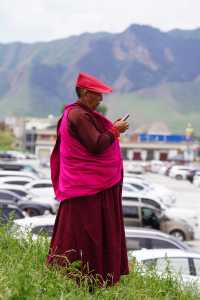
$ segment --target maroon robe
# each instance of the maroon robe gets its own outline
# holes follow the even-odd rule
[[[123,219],[121,194],[122,190],[122,184],[120,181],[117,185],[91,196],[85,196],[71,199],[61,202],[54,227],[48,259],[48,263],[56,263],[60,265],[66,265],[68,261],[71,262],[78,260],[82,260],[82,271],[86,273],[90,272],[91,275],[97,275],[101,282],[108,280],[109,285],[119,281],[121,275],[128,274],[128,262]],[[115,139],[114,135],[109,131],[105,131],[101,123],[97,121],[89,109],[78,101],[77,107],[70,111],[69,116],[69,128],[70,132],[80,143],[86,147],[88,151],[96,154],[104,151]]]

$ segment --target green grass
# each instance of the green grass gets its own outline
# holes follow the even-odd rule
[[[183,300],[196,300],[200,299],[196,289],[189,287],[183,289],[178,280],[174,279],[170,273],[163,279],[156,275],[154,271],[150,270],[144,275],[138,266],[133,265],[132,270],[128,276],[123,276],[120,283],[110,288],[99,288],[93,285],[93,293],[89,293],[88,277],[81,277],[78,271],[76,271],[76,266],[72,265],[69,271],[81,278],[81,283],[79,288],[71,278],[70,280],[65,274],[65,270],[47,267],[45,261],[48,250],[49,243],[47,239],[42,238],[34,242],[30,239],[21,241],[11,237],[7,226],[0,226],[0,299],[3,300],[40,300],[51,299],[62,300],[66,299],[75,300],[73,299],[82,300],[94,299],[103,300],[154,300],[163,300],[161,299],[172,300],[176,299]]]

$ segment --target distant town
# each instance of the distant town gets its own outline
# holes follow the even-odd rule
[[[164,123],[155,123],[148,127],[141,127],[121,137],[121,147],[124,160],[143,161],[150,161],[154,160],[163,161],[190,162],[200,160],[200,145],[198,140],[194,135],[194,131],[191,124],[188,123],[183,134],[172,134]],[[3,135],[1,138],[1,152],[8,150],[19,150],[34,155],[42,162],[48,162],[54,144],[56,140],[56,126],[58,118],[50,114],[47,118],[19,117],[6,117],[0,126],[0,133],[6,135],[5,146],[3,143]],[[10,143],[9,145],[8,138],[10,134]]]

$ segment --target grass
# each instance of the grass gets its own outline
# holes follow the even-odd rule
[[[65,270],[46,266],[45,261],[49,245],[48,239],[43,237],[33,242],[30,235],[27,240],[18,240],[11,236],[9,230],[9,226],[0,226],[0,299],[3,300],[48,300],[52,299],[61,300],[67,299],[74,300],[87,300],[91,299],[106,300],[161,300],[196,300],[200,299],[196,288],[188,287],[183,288],[178,279],[174,279],[171,273],[167,273],[164,279],[155,274],[155,270],[150,270],[144,275],[139,266],[133,263],[131,269],[129,276],[123,276],[120,283],[110,288],[99,288],[93,284],[93,293],[89,292],[91,288],[88,277],[82,277],[76,268],[76,264],[71,265],[69,271],[75,275],[80,279],[81,283],[79,287],[76,285],[75,281],[64,275]]]

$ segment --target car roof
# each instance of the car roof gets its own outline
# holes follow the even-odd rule
[[[52,184],[52,183],[51,179],[47,179],[49,178],[45,179],[33,179],[33,181],[32,181],[26,185],[26,187],[29,186],[31,186],[35,184],[42,184],[47,183],[48,184]]]
[[[132,256],[136,258],[136,260],[140,261],[153,259],[169,257],[168,258],[174,257],[178,258],[191,257],[200,259],[200,253],[191,252],[179,249],[144,249],[140,250],[136,250],[132,252]]]
[[[122,197],[137,198],[145,197],[143,196],[146,195],[142,192],[138,191],[137,192],[133,191],[122,191]]]
[[[173,237],[169,235],[158,230],[148,228],[136,227],[125,227],[125,231],[127,235],[131,235],[130,236],[134,234],[134,235],[137,234],[152,235],[160,237],[170,238],[174,238]]]
[[[153,239],[161,239],[173,242],[176,244],[178,244],[186,249],[190,249],[190,247],[185,243],[179,240],[173,236],[166,233],[162,232],[159,230],[152,229],[148,228],[136,227],[125,227],[125,231],[126,237],[130,237],[128,238],[135,237],[133,238],[137,237]]]
[[[21,191],[26,192],[23,186],[16,185],[12,184],[14,185],[3,183],[0,182],[0,190],[3,190],[1,189],[6,190],[14,190],[18,191],[17,190]]]
[[[148,207],[154,210],[158,210],[158,208],[153,205],[144,203],[140,201],[123,200],[122,198],[122,206],[125,206],[123,207],[127,206],[132,207],[130,206],[137,207]],[[157,203],[159,204],[158,201]]]
[[[25,227],[31,227],[45,225],[54,225],[56,216],[54,215],[42,215],[44,216],[27,217],[23,219],[20,219],[14,220],[14,223],[20,226]]]

